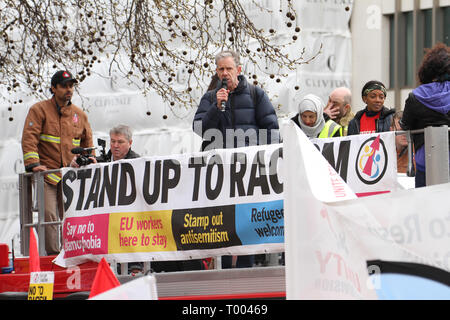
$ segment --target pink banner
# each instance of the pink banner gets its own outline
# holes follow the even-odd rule
[[[90,215],[92,216],[65,218],[63,229],[64,247],[64,257],[67,258],[91,253],[92,254],[104,254],[108,253],[108,238],[109,218],[109,214],[100,214],[96,215]]]

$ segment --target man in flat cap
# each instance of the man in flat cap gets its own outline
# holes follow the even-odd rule
[[[57,71],[52,77],[50,90],[53,95],[50,99],[38,102],[30,108],[24,124],[22,139],[23,158],[26,172],[35,172],[51,170],[69,166],[74,156],[70,151],[76,147],[88,148],[93,146],[92,131],[90,127],[86,113],[80,108],[71,103],[74,90],[74,85],[77,81],[68,70]],[[62,220],[62,196],[60,183],[61,175],[58,171],[45,174],[44,192],[45,196],[45,222],[51,222],[58,221],[58,216]],[[47,255],[59,254],[60,246],[58,239],[58,226],[49,224],[45,229],[46,238],[45,245]]]

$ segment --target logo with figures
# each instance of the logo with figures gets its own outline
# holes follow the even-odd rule
[[[380,134],[376,137],[372,137],[365,141],[361,146],[358,152],[357,156],[356,167],[356,171],[359,178],[363,183],[368,184],[374,184],[378,182],[384,175],[386,171],[388,162],[388,156],[386,148],[384,143],[382,139],[380,139]]]

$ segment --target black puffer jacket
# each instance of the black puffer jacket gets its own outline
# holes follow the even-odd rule
[[[97,162],[111,162],[112,160],[112,154],[110,149],[107,154],[104,156],[97,157]],[[139,158],[140,156],[140,155],[130,149],[124,159],[130,159]]]
[[[244,145],[271,143],[271,141],[279,143],[279,128],[277,116],[273,107],[266,93],[260,88],[255,85],[255,99],[253,100],[247,80],[244,76],[238,75],[239,83],[236,89],[230,93],[225,110],[223,112],[217,108],[216,93],[220,88],[220,81],[217,88],[213,92],[209,91],[202,97],[193,121],[193,130],[204,139],[202,146],[203,151],[212,141],[216,148],[239,147],[243,145],[238,145],[236,138],[235,138],[227,144],[226,137],[237,130],[241,129],[244,133],[252,132],[257,134],[256,143],[250,143],[255,140],[246,139]],[[258,129],[268,129],[267,143],[258,134]],[[217,132],[221,135],[222,141],[213,141],[218,136]],[[207,137],[209,133],[214,139]],[[207,132],[207,130],[216,129],[211,131]]]
[[[376,132],[385,132],[390,131],[392,121],[395,110],[393,109],[389,109],[383,106],[379,119],[376,120]],[[367,110],[367,105],[366,108],[357,112],[354,118],[350,122],[348,126],[348,135],[356,135],[360,133],[360,121],[362,116]]]

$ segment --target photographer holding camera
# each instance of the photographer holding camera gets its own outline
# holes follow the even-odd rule
[[[24,125],[22,137],[22,146],[24,163],[26,172],[40,172],[69,166],[73,158],[71,150],[75,147],[86,148],[93,146],[92,131],[86,113],[71,102],[74,90],[74,86],[77,81],[69,71],[61,70],[52,75],[50,92],[54,95],[50,99],[38,102],[29,109]],[[45,222],[51,222],[58,221],[58,216],[61,220],[63,216],[62,203],[62,196],[60,184],[61,174],[52,172],[45,175],[44,193],[45,201]],[[49,224],[45,229],[45,246],[47,255],[58,254],[60,250],[58,238],[58,226]]]
[[[98,145],[103,148],[100,152],[101,154],[98,158],[91,154],[91,151],[97,148],[91,147],[93,148],[85,148],[77,147],[72,149],[71,152],[75,155],[72,160],[70,166],[77,168],[93,163],[110,162],[125,159],[131,159],[138,158],[141,156],[132,150],[131,151],[132,139],[132,131],[130,127],[125,125],[119,125],[110,129],[110,149],[107,154],[105,151],[106,142],[102,139],[98,139]]]
[[[100,150],[101,155],[95,159],[95,162],[111,162],[123,159],[131,159],[138,158],[141,156],[132,150],[131,151],[132,139],[132,131],[130,127],[125,125],[119,125],[112,128],[109,133],[110,137],[110,149],[107,154],[105,151],[105,146],[106,144],[104,140],[98,138],[98,143],[102,148],[101,152]],[[128,265],[128,269],[129,273],[135,273],[143,272],[143,262],[130,262]]]

